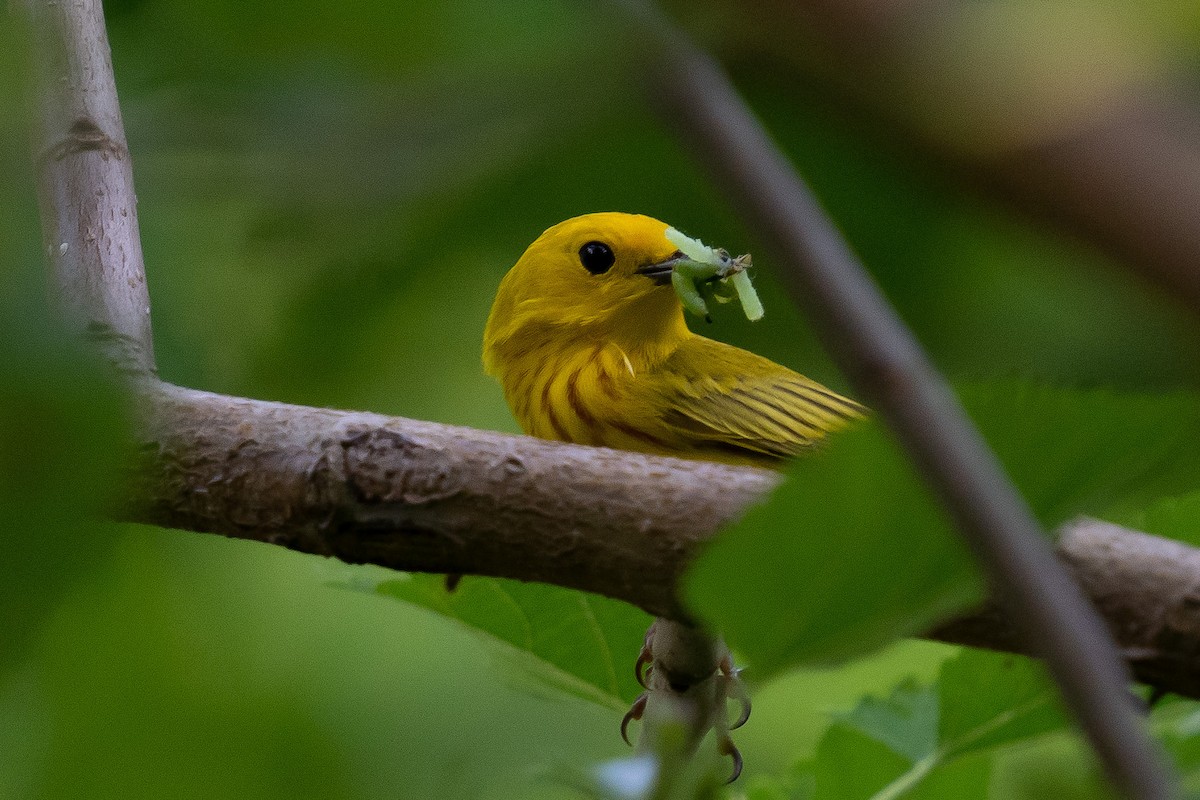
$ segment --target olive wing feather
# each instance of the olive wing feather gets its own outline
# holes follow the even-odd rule
[[[653,389],[661,399],[662,424],[699,449],[741,450],[748,458],[766,461],[787,459],[815,446],[829,433],[865,416],[866,408],[789,369],[752,353],[700,337],[694,337],[667,359],[657,372]]]

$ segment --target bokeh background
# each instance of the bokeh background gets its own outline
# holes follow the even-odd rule
[[[641,93],[635,60],[600,5],[566,2],[382,2],[250,4],[216,0],[109,0],[105,10],[135,173],[160,375],[191,387],[281,401],[361,409],[516,433],[498,388],[481,372],[479,342],[496,283],[529,242],[555,221],[597,209],[645,212],[739,254],[756,247],[717,187],[707,182]],[[552,686],[515,651],[432,611],[350,588],[379,580],[380,572],[217,537],[98,522],[121,467],[122,402],[97,371],[71,352],[47,321],[39,226],[26,138],[16,31],[0,28],[0,258],[3,328],[0,606],[0,798],[574,797],[546,774],[625,754],[616,732],[621,713]],[[712,1],[670,9],[720,57],[940,367],[956,380],[1026,378],[1061,386],[1161,391],[1200,388],[1200,323],[1185,292],[1143,270],[1170,259],[1114,232],[1150,194],[1169,204],[1184,197],[1200,159],[1188,144],[1200,35],[1200,12],[1181,2],[1038,2],[740,3]],[[749,787],[810,755],[835,713],[907,679],[929,681],[954,648],[909,641],[844,667],[796,672],[761,689],[752,722],[739,734]],[[705,334],[751,348],[843,390],[844,382],[759,255],[757,280],[768,314],[754,326],[725,308]],[[1071,149],[1117,114],[1135,113],[1147,131],[1074,166],[1137,174],[1168,158],[1171,186],[1147,179],[1125,205],[1078,209],[1054,189]],[[1089,761],[1066,737],[998,759],[988,783],[993,797],[1040,797],[1052,781],[1087,797]]]

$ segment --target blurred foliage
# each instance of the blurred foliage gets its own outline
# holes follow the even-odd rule
[[[1065,728],[1066,720],[1058,708],[1054,690],[1039,665],[1022,657],[966,650],[944,664],[935,683],[923,686],[909,680],[894,688],[887,698],[866,697],[850,712],[840,714],[824,735],[812,758],[798,763],[776,786],[781,796],[831,800],[850,797],[897,798],[901,796],[924,799],[984,796],[993,764],[981,757],[994,749],[1012,746]]]
[[[35,303],[46,315],[38,325],[13,326],[11,314],[0,318],[0,484],[0,506],[6,515],[0,530],[0,587],[0,639],[7,645],[0,649],[0,677],[13,668],[43,616],[91,563],[104,559],[113,542],[109,525],[99,522],[116,502],[119,472],[129,448],[121,397],[108,373],[52,326],[46,303]]]
[[[1138,529],[1161,536],[1177,539],[1196,546],[1200,546],[1200,492],[1178,497],[1169,497],[1162,499],[1146,508],[1133,522]]]
[[[578,213],[610,209],[647,212],[733,252],[755,251],[719,190],[705,182],[639,93],[631,58],[591,7],[570,2],[383,2],[259,4],[178,0],[109,0],[109,30],[135,172],[161,374],[184,385],[280,400],[359,408],[515,432],[499,391],[479,368],[479,340],[498,278],[544,227]],[[610,602],[548,589],[467,578],[457,595],[446,596],[435,579],[346,566],[249,543],[97,522],[121,469],[126,423],[114,390],[48,326],[37,219],[19,81],[0,81],[0,506],[7,511],[0,536],[0,797],[574,798],[549,772],[561,766],[581,771],[627,753],[616,732],[644,617]],[[1195,482],[1126,484],[1120,476],[1164,466],[1184,436],[1200,378],[1200,323],[1089,246],[969,185],[819,83],[760,56],[752,26],[727,20],[732,3],[689,8],[686,21],[724,52],[740,84],[939,364],[957,381],[1023,380],[976,403],[980,423],[1009,434],[1006,462],[1044,461],[1047,518],[1125,500],[1119,518],[1196,542]],[[829,764],[863,765],[857,788],[868,794],[913,767],[912,758],[955,739],[948,719],[975,726],[1026,688],[977,664],[950,647],[910,641],[838,668],[806,668],[759,686],[753,721],[737,733],[748,766],[739,790],[757,798],[827,795]],[[1060,729],[945,759],[908,797],[1095,797],[1095,768],[1074,735]],[[842,380],[759,256],[757,281],[768,315],[756,325],[721,307],[703,332],[758,351],[842,389]],[[960,586],[957,558],[919,561],[914,540],[887,541],[884,510],[870,505],[879,538],[830,556],[876,558],[874,596],[859,584],[862,607],[931,587]],[[824,609],[852,587],[801,559],[787,582],[735,581],[706,601],[734,609],[772,589],[778,603],[758,621],[767,632],[796,585]],[[1195,704],[1177,702],[1155,713],[1156,724],[1194,786],[1200,771]],[[1196,16],[1160,11],[1147,18],[1172,72],[1196,63]],[[1012,46],[1031,26],[974,25],[972,36],[996,35],[991,64],[1025,63]],[[896,686],[914,714],[888,716],[888,734],[863,721]],[[1029,2],[963,3],[978,19],[1019,20]],[[869,468],[898,467],[871,444],[846,484],[870,490]],[[0,70],[17,75],[15,32],[0,25]],[[1032,399],[1058,404],[1053,416],[1013,415]],[[821,499],[850,513],[856,503],[844,486]],[[915,525],[919,506],[901,475],[888,487],[906,498]],[[916,698],[937,698],[936,735]],[[913,103],[924,124],[937,123],[936,102]],[[349,585],[405,598],[406,604],[344,590]],[[838,445],[812,473],[841,468]],[[926,749],[892,750],[897,730]],[[1022,389],[1031,381],[1098,392]],[[860,450],[847,436],[843,462]]]
[[[820,458],[800,460],[790,471],[788,479],[767,504],[751,509],[739,524],[709,546],[693,566],[685,589],[688,602],[721,630],[733,648],[749,657],[752,675],[773,675],[794,665],[841,661],[864,654],[895,638],[919,633],[947,614],[978,601],[982,592],[969,557],[938,507],[885,432],[873,422],[839,436]],[[904,564],[905,580],[894,580],[898,564]]]
[[[711,545],[692,568],[686,592],[696,610],[715,623],[761,674],[769,675],[794,665],[855,657],[899,636],[917,634],[953,613],[967,609],[981,599],[981,580],[942,512],[899,449],[875,421],[838,436],[819,457],[799,460],[790,470],[784,486]],[[1160,498],[1170,498],[1200,483],[1200,393],[1151,395],[1034,387],[1012,381],[964,386],[960,397],[1008,473],[1043,524],[1054,526],[1085,512],[1119,521]],[[894,580],[896,564],[905,564],[905,581]],[[1158,523],[1162,535],[1179,534],[1165,523]],[[1158,521],[1170,511],[1148,510]]]

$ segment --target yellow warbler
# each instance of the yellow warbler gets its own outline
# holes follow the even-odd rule
[[[730,285],[720,287],[737,293],[749,318],[761,317],[761,308],[743,270],[750,258],[731,259],[647,216],[599,212],[570,219],[546,230],[527,250],[502,280],[485,330],[483,356],[486,371],[498,379],[515,417],[527,433],[543,438],[674,456],[771,467],[815,445],[827,434],[866,413],[860,405],[787,368],[749,352],[693,334],[685,324],[681,295],[696,314],[708,314],[696,281],[729,277]],[[723,644],[712,667],[724,687],[706,717],[718,731],[718,750],[734,758],[733,781],[741,771],[741,757],[728,734],[749,716],[749,703]],[[650,694],[642,694],[621,722],[622,737],[630,720],[642,718]],[[725,719],[725,695],[743,702],[743,714],[732,727]],[[641,667],[653,660],[654,626],[637,661],[638,680],[645,686]]]
[[[672,274],[684,256],[666,236],[667,224],[646,216],[620,213],[596,213],[573,218],[549,228],[530,246],[502,280],[485,330],[483,359],[486,371],[499,380],[513,414],[526,432],[537,437],[665,455],[770,467],[815,445],[826,434],[865,414],[862,406],[785,367],[747,351],[694,334],[686,327],[682,305],[672,286]]]

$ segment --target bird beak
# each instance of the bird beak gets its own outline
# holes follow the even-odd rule
[[[670,283],[672,274],[676,264],[686,259],[682,252],[676,251],[672,256],[665,260],[638,268],[635,273],[648,277],[659,285],[665,285]]]

